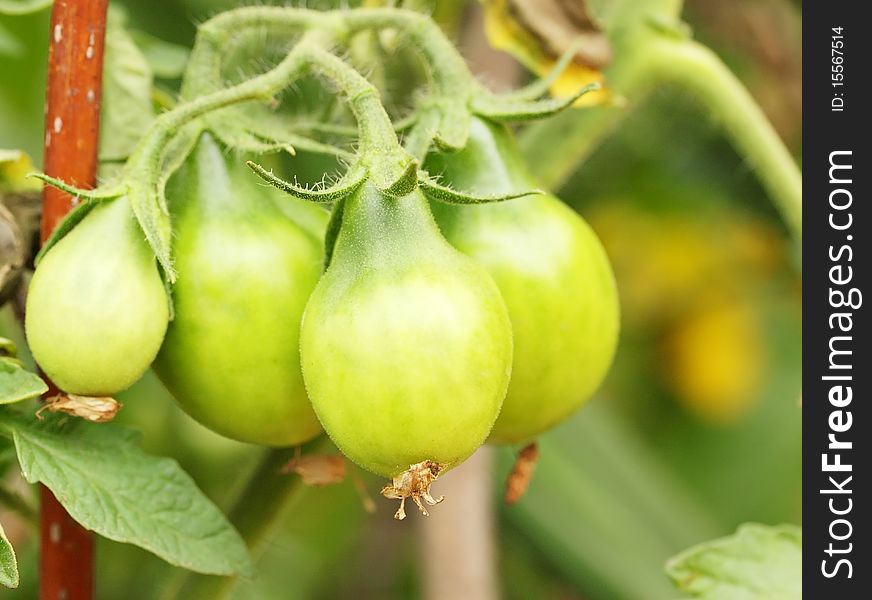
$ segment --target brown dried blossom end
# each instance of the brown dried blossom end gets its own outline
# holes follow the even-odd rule
[[[515,462],[512,470],[507,479],[506,491],[504,496],[504,500],[507,505],[512,505],[519,501],[525,494],[532,478],[539,458],[538,442],[532,442],[522,449]]]
[[[46,398],[42,407],[36,412],[36,416],[41,419],[43,411],[58,412],[82,418],[90,422],[99,423],[111,421],[116,415],[123,405],[111,397],[97,397],[81,396],[73,394],[58,394]]]
[[[430,516],[421,500],[432,506],[444,501],[444,495],[435,500],[430,493],[430,487],[436,480],[440,472],[444,470],[444,466],[433,461],[427,460],[411,465],[407,470],[393,478],[391,483],[381,490],[381,494],[388,499],[400,499],[400,505],[393,518],[399,520],[405,519],[406,515],[404,506],[407,498],[411,498],[424,516]]]

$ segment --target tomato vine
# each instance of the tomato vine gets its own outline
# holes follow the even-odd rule
[[[602,86],[587,82],[565,97],[545,97],[578,50],[572,45],[543,78],[513,92],[496,94],[477,81],[453,44],[429,16],[400,8],[363,8],[323,11],[285,7],[243,7],[220,14],[199,25],[177,102],[153,119],[110,176],[94,189],[78,174],[56,170],[52,161],[38,178],[80,201],[57,227],[50,210],[28,302],[27,333],[36,361],[64,387],[73,406],[78,394],[104,400],[131,385],[152,365],[185,410],[224,436],[266,445],[302,444],[317,450],[322,426],[340,450],[360,466],[390,480],[381,494],[401,502],[395,518],[403,519],[408,498],[424,513],[442,499],[429,488],[440,475],[462,462],[484,443],[530,443],[588,401],[609,369],[617,345],[619,314],[614,278],[604,250],[586,222],[538,185],[554,186],[573,161],[555,158],[555,153],[575,154],[618,118],[617,103],[557,136],[553,124],[539,125],[524,140],[528,154],[542,150],[532,177],[505,123],[551,117]],[[288,458],[289,449],[269,450],[232,513],[235,531],[176,466],[142,455],[124,428],[75,424],[52,415],[43,425],[3,409],[0,431],[14,441],[27,481],[46,483],[82,525],[118,541],[133,542],[193,571],[223,575],[248,573],[264,534],[297,484],[277,478],[275,466]],[[676,82],[700,96],[754,167],[798,238],[801,234],[799,170],[750,97],[714,54],[686,37],[675,0],[652,0],[641,15],[627,2],[615,2],[606,28],[621,56],[608,71],[609,92],[635,98],[662,81]],[[356,36],[403,32],[421,60],[426,86],[415,87],[410,114],[396,116],[377,84],[350,58]],[[120,480],[145,489],[159,479],[165,493],[193,499],[166,518],[171,525],[150,538],[148,513],[167,510],[153,493],[143,507],[123,505],[143,518],[113,528],[111,515],[95,514],[89,507],[115,502]],[[288,118],[279,111],[289,89],[313,79],[337,93],[355,126],[316,117]],[[334,156],[344,171],[330,182],[308,186],[280,177],[265,154],[300,149]],[[284,53],[267,67],[233,84],[225,81],[225,68],[236,59],[255,54],[265,35],[280,41]],[[230,592],[231,580],[187,579],[179,583],[187,598],[218,597]],[[277,207],[288,197],[329,207],[304,224]],[[70,461],[91,483],[82,494],[47,466]],[[275,230],[227,231],[223,223],[283,221]],[[255,306],[221,312],[235,298],[236,286],[257,297]],[[271,262],[270,278],[244,272],[246,260]],[[293,395],[302,411],[278,414],[267,411]],[[257,364],[285,369],[274,379],[262,378]],[[76,294],[84,280],[92,293],[84,309]],[[286,335],[261,343],[279,319]],[[94,448],[102,450],[101,469],[91,469]],[[226,552],[204,542],[214,530]],[[565,357],[575,357],[584,369],[566,368]],[[226,194],[215,193],[211,179],[227,184]],[[127,481],[126,465],[139,467]],[[197,382],[188,370],[208,374]],[[50,116],[49,133],[61,129]],[[210,368],[222,371],[208,382]]]

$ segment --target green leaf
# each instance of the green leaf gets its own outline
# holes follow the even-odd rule
[[[17,456],[15,452],[14,446],[11,441],[0,436],[0,476],[4,475],[10,467],[14,464],[17,466]]]
[[[46,392],[49,388],[39,376],[24,369],[17,360],[7,357],[0,357],[0,405],[14,403],[38,396]]]
[[[667,563],[666,572],[679,589],[693,597],[708,600],[777,600],[800,599],[802,595],[802,534],[800,528],[792,525],[772,527],[752,523],[740,526],[736,534],[694,546],[673,558]]]
[[[169,214],[165,207],[165,200],[161,195],[163,191],[150,177],[150,173],[140,174],[140,179],[131,183],[128,195],[131,206],[151,248],[164,271],[168,281],[173,284],[176,279],[176,272],[172,263],[171,252],[171,241],[172,231]]]
[[[15,15],[23,15],[39,11],[52,6],[53,0],[0,0],[0,14]]]
[[[30,483],[42,482],[50,489],[73,518],[85,527],[113,540],[137,545],[150,551],[172,564],[202,573],[222,575],[250,574],[252,566],[245,544],[234,528],[174,460],[146,455],[138,446],[136,432],[111,424],[97,425],[60,418],[47,419],[44,423],[29,422],[7,415],[4,424],[11,429],[24,477]]]
[[[7,538],[3,529],[2,524],[0,524],[0,584],[9,588],[17,588],[19,583],[19,577],[16,557],[13,549]]]
[[[181,77],[185,69],[189,54],[188,48],[162,40],[142,31],[133,30],[128,33],[142,53],[150,67],[154,76],[166,79],[176,79]]]
[[[311,189],[284,180],[252,161],[246,161],[247,166],[266,182],[283,191],[297,198],[314,202],[323,203],[333,202],[352,194],[363,184],[366,178],[366,172],[362,169],[352,169],[333,185]]]
[[[544,191],[533,189],[516,193],[493,195],[480,195],[458,190],[439,184],[425,172],[418,172],[418,182],[425,194],[435,200],[449,204],[482,204],[516,199],[532,195],[542,195]]]
[[[122,12],[110,7],[107,22],[104,56],[103,89],[101,116],[99,155],[101,161],[125,159],[155,118],[151,97],[153,77],[150,65],[126,29],[126,19]]]

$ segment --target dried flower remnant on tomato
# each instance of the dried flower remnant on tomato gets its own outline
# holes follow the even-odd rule
[[[46,398],[44,405],[35,413],[40,420],[44,411],[64,413],[73,416],[79,417],[94,423],[102,423],[112,421],[123,405],[111,397],[94,397],[71,394],[59,394]]]
[[[411,498],[425,517],[430,515],[422,503],[422,499],[431,506],[441,503],[444,499],[444,495],[435,500],[430,493],[430,487],[444,467],[428,459],[419,463],[410,465],[409,469],[392,479],[392,483],[386,486],[381,490],[381,494],[388,499],[400,499],[400,505],[393,518],[403,520],[406,516],[404,506],[407,498]]]

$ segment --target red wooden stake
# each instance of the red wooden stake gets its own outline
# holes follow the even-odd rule
[[[45,173],[79,187],[88,188],[95,186],[101,95],[103,52],[107,4],[109,0],[56,0],[52,9],[46,104],[44,163]],[[72,520],[48,489],[42,487],[40,514],[40,600],[91,600],[94,596],[94,535]],[[44,190],[41,235],[43,243],[62,217],[74,206],[75,198],[48,185]],[[48,395],[56,393],[56,389],[50,389]]]

